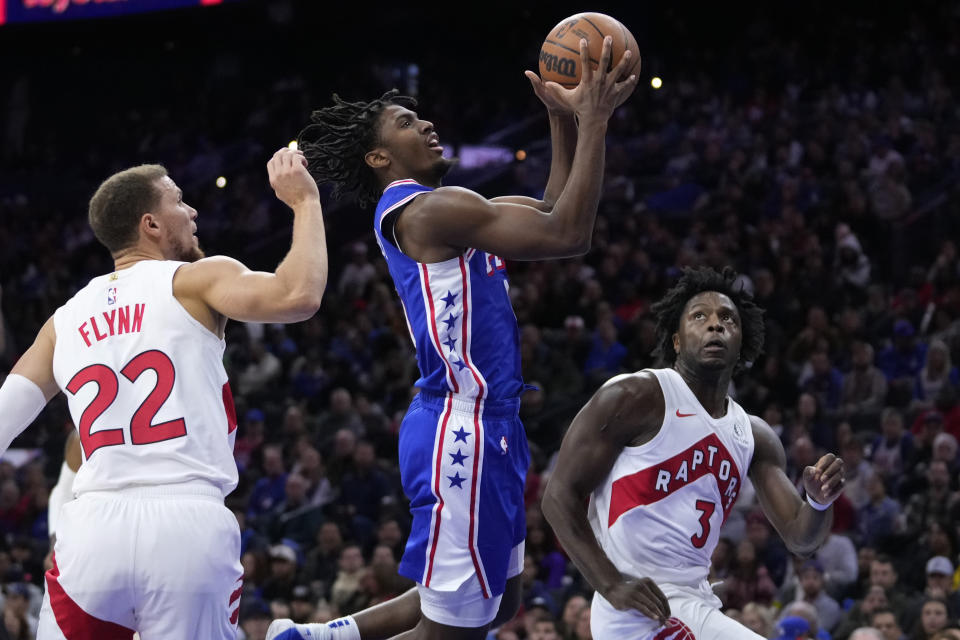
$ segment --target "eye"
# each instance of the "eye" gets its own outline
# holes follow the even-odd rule
[[[408,119],[403,119],[401,122],[401,128],[409,127],[411,125],[411,121]]]
[[[702,311],[698,311],[694,313],[693,318],[696,319],[700,319],[706,317],[704,313]]]

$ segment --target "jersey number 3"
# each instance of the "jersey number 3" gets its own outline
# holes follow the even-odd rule
[[[152,421],[170,395],[175,379],[175,368],[169,357],[161,351],[152,350],[136,355],[119,373],[132,384],[147,370],[153,370],[157,377],[156,384],[147,397],[133,414],[129,425],[131,442],[135,445],[145,445],[185,436],[187,432],[184,419],[180,418],[153,425]],[[79,427],[79,434],[85,459],[89,459],[93,452],[102,447],[125,444],[124,428],[102,429],[91,434],[91,429],[96,420],[113,404],[119,392],[119,380],[117,375],[108,365],[94,364],[86,367],[73,376],[66,388],[73,396],[90,381],[98,384],[98,392],[81,416]]]
[[[702,500],[696,500],[696,508],[700,513],[699,523],[701,527],[701,534],[691,536],[691,541],[695,548],[703,548],[709,538],[710,530],[710,519],[715,510],[716,506],[713,502]]]

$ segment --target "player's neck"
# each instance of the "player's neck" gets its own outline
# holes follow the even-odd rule
[[[696,398],[712,417],[719,418],[727,414],[726,398],[732,374],[731,369],[707,370],[689,366],[678,358],[674,367]]]
[[[136,246],[123,251],[113,256],[114,262],[114,270],[118,271],[129,268],[140,262],[147,260],[162,260],[166,258],[159,252],[144,248],[139,246]]]

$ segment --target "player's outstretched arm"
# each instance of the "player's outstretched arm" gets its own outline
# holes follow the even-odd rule
[[[308,172],[302,152],[284,148],[276,152],[267,165],[270,182],[278,198],[293,209],[294,219],[292,242],[289,252],[273,273],[252,271],[236,260],[225,256],[206,258],[180,268],[174,279],[174,291],[178,298],[198,299],[223,316],[242,321],[265,322],[295,322],[307,319],[318,311],[327,280],[328,272],[326,243],[322,210],[316,184]]]
[[[587,517],[587,500],[592,492],[610,472],[618,456],[631,441],[647,432],[656,433],[661,424],[664,407],[659,385],[651,374],[630,374],[613,378],[601,387],[575,417],[562,442],[556,467],[547,484],[542,502],[544,515],[554,530],[564,549],[590,584],[618,610],[633,609],[663,624],[671,614],[667,598],[653,581],[645,577],[624,577],[606,555],[595,538]]]
[[[844,466],[842,460],[831,453],[821,457],[815,466],[807,466],[802,474],[807,497],[806,501],[801,497],[785,473],[786,457],[782,444],[771,428],[760,418],[750,416],[755,442],[754,454],[750,469],[750,477],[756,490],[761,507],[792,553],[802,556],[809,556],[821,546],[829,534],[833,516],[832,503],[843,491]]]
[[[547,109],[550,127],[551,147],[551,163],[547,182],[542,200],[525,196],[503,196],[492,198],[492,202],[524,204],[545,212],[552,210],[565,186],[571,170],[577,141],[577,127],[573,110],[546,87],[544,83],[537,74],[526,70],[525,74],[530,82],[535,94],[543,103]]]
[[[59,392],[53,373],[53,357],[55,340],[54,319],[50,318],[41,329],[34,342],[14,366],[0,388],[0,454],[7,450],[10,444],[36,417],[42,410],[48,401]]]
[[[599,69],[591,72],[585,40],[581,45],[584,68],[580,84],[572,90],[567,90],[554,83],[546,83],[545,88],[557,102],[564,104],[579,117],[579,130],[572,166],[561,193],[548,211],[509,199],[505,201],[488,200],[468,190],[454,187],[443,187],[412,201],[397,223],[397,230],[406,251],[408,244],[427,246],[471,247],[509,259],[526,260],[566,257],[585,253],[589,248],[599,200],[604,168],[605,138],[609,118],[615,107],[636,87],[636,75],[618,83],[616,78],[625,73],[629,60],[627,53],[612,70],[608,70],[612,46],[608,38],[604,43]]]

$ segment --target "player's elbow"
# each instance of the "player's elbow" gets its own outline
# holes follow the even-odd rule
[[[322,300],[322,292],[304,292],[290,298],[287,308],[290,319],[295,322],[304,321],[314,316],[320,308]]]
[[[804,559],[812,557],[820,547],[822,542],[821,540],[803,540],[792,536],[784,539],[785,544],[790,552],[792,554]]]
[[[545,488],[541,503],[541,509],[545,519],[555,529],[562,519],[563,503],[561,493],[556,482],[549,481]]]

